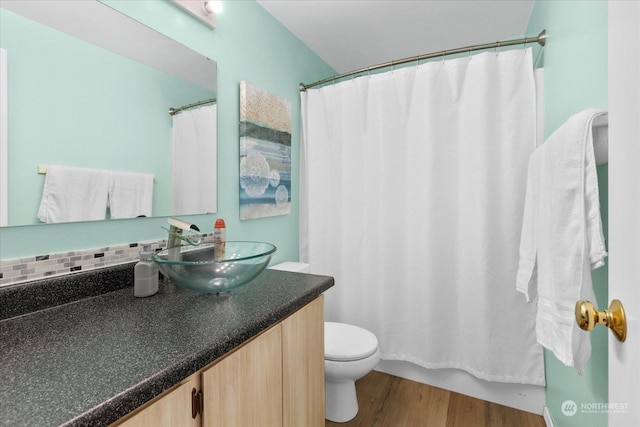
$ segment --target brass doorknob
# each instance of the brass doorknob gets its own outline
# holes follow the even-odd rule
[[[591,302],[587,301],[577,301],[575,308],[575,315],[576,321],[581,329],[588,331],[592,331],[597,324],[602,324],[610,328],[619,341],[624,342],[626,338],[627,331],[625,311],[620,300],[614,299],[607,310],[599,311],[595,308]]]

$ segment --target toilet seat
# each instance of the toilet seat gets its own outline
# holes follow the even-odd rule
[[[378,341],[375,335],[367,330],[353,325],[331,322],[325,322],[325,339],[325,360],[338,361],[354,361],[366,358],[374,354],[378,349]]]

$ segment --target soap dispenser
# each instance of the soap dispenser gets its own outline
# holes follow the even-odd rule
[[[145,297],[155,295],[158,291],[158,283],[159,277],[157,265],[152,261],[151,257],[153,253],[151,250],[149,245],[144,245],[143,249],[140,253],[140,261],[134,266],[134,297]]]

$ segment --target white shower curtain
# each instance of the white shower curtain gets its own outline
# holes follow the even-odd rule
[[[184,111],[173,116],[172,141],[172,215],[179,215],[201,213],[216,213],[217,206],[217,105],[211,105]]]
[[[383,359],[408,361],[427,368],[460,368],[484,380],[544,385],[542,349],[535,341],[535,309],[516,293],[515,286],[528,156],[535,150],[536,126],[533,69],[530,48],[500,53],[491,52],[465,58],[434,62],[350,80],[302,93],[303,146],[301,152],[301,260],[309,262],[313,273],[333,275],[337,285],[326,293],[326,319],[351,323],[370,329],[379,339]]]

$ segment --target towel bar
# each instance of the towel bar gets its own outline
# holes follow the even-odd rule
[[[42,175],[46,175],[47,171],[47,166],[38,166],[37,169],[37,173]],[[155,182],[155,180],[156,178],[154,174],[153,178]]]

